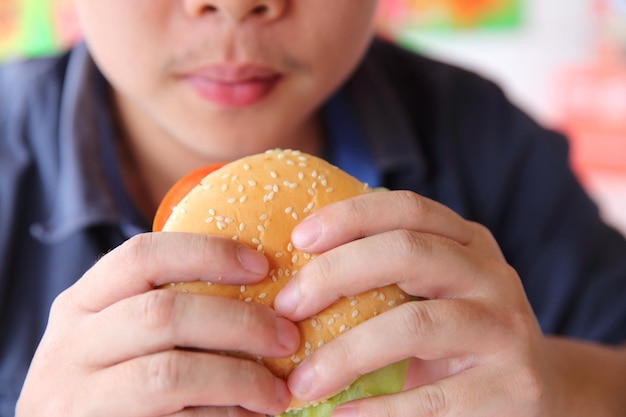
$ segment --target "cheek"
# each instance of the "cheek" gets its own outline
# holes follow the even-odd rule
[[[159,36],[162,31],[158,29],[163,24],[159,22],[163,9],[163,0],[134,0],[130,1],[120,0],[76,0],[76,6],[77,12],[84,36],[93,57],[101,70],[110,81],[122,90],[132,89],[137,82],[145,83],[149,82],[158,66],[158,52],[154,46],[159,44]],[[155,7],[150,9],[151,2]]]

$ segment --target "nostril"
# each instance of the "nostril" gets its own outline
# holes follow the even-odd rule
[[[255,15],[262,15],[267,13],[268,11],[268,10],[267,6],[263,5],[259,5],[254,8],[251,13]]]
[[[206,5],[202,7],[202,13],[205,14],[210,14],[214,13],[218,11],[217,7],[210,5]]]

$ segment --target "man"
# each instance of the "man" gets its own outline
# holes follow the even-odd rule
[[[498,88],[473,75],[372,40],[371,21],[377,1],[261,0],[76,0],[86,43],[62,58],[6,67],[0,75],[2,154],[0,258],[3,338],[1,376],[9,409],[28,367],[16,416],[114,415],[119,416],[201,416],[274,414],[284,410],[292,394],[307,401],[331,393],[359,375],[403,358],[413,358],[405,392],[349,403],[335,410],[335,416],[490,416],[621,415],[626,410],[623,395],[626,353],[616,346],[626,338],[626,267],[624,238],[599,222],[595,209],[568,171],[563,139],[538,127],[505,101]],[[268,262],[260,253],[216,237],[179,234],[143,234],[163,194],[174,181],[192,168],[278,147],[298,149],[323,156],[373,185],[408,191],[375,193],[321,209],[294,229],[292,241],[298,248],[320,254],[278,295],[274,310],[251,304],[153,289],[156,284],[199,279],[244,285],[264,278]],[[211,353],[222,350],[242,350],[265,356],[290,356],[299,342],[293,321],[313,314],[338,297],[392,283],[428,301],[408,303],[352,330],[316,352],[285,383],[258,364]],[[53,297],[46,333],[27,367]],[[607,343],[593,345],[578,338]]]

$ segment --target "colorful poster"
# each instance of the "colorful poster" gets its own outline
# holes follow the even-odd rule
[[[31,56],[49,53],[65,46],[76,40],[78,36],[77,24],[73,14],[72,0],[0,0],[0,59],[15,56]]]
[[[485,28],[507,28],[517,26],[522,20],[522,0],[381,0],[378,19],[380,28],[389,32],[406,29],[443,30],[447,31],[454,30],[463,30]]]

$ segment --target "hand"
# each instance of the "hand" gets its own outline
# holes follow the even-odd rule
[[[287,407],[290,397],[285,382],[273,376],[267,369],[252,361],[220,355],[218,351],[239,350],[262,356],[288,356],[295,351],[299,343],[297,328],[270,309],[258,304],[152,288],[171,282],[198,280],[243,284],[260,281],[267,274],[268,262],[260,253],[246,248],[229,239],[178,233],[152,233],[135,237],[106,255],[74,285],[59,296],[53,304],[47,329],[31,365],[17,408],[17,417],[119,416],[140,417],[171,415],[216,416],[243,416],[281,412]]]
[[[501,416],[537,416],[548,409],[551,394],[543,383],[547,372],[542,357],[545,342],[516,272],[507,264],[491,234],[482,226],[465,220],[440,204],[408,192],[379,192],[359,197],[322,208],[295,229],[291,239],[299,249],[321,254],[302,269],[277,297],[274,308],[292,320],[300,320],[316,313],[340,297],[395,283],[407,293],[428,299],[424,301],[412,301],[359,325],[321,348],[300,365],[289,378],[289,387],[294,395],[304,400],[314,400],[336,391],[361,375],[401,359],[413,358],[405,392],[393,395],[356,401],[337,408],[335,416]]]

